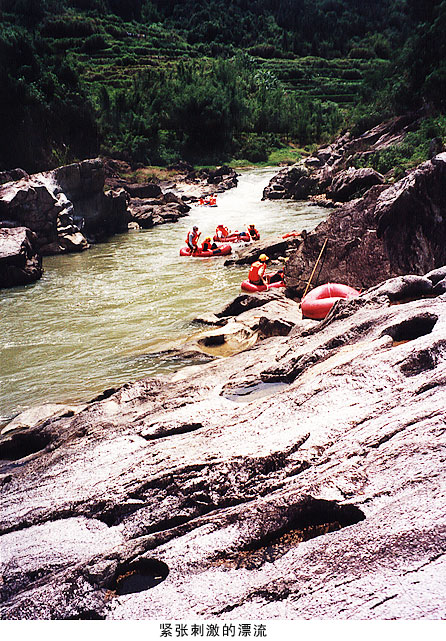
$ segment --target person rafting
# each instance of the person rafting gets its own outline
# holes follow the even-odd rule
[[[206,237],[202,244],[201,249],[203,251],[211,251],[218,248],[216,244],[212,242],[210,237]]]
[[[260,235],[254,224],[250,224],[248,228],[248,232],[252,240],[258,240],[260,239]]]
[[[194,226],[192,230],[188,232],[186,239],[187,246],[188,246],[192,254],[196,252],[198,248],[198,239],[201,233],[198,232],[198,227]]]
[[[209,206],[216,206],[216,199],[215,195],[211,195],[208,202]]]
[[[268,284],[265,278],[266,264],[269,258],[266,254],[261,254],[257,260],[251,266],[248,277],[250,283],[256,285],[266,285]]]
[[[216,229],[216,233],[215,235],[217,240],[225,240],[228,235],[229,235],[229,231],[228,228],[221,224],[219,224]]]
[[[280,282],[284,281],[284,266],[281,267],[281,268],[269,277],[269,284],[276,282]],[[287,257],[285,258],[280,258],[278,259],[282,261],[281,262],[285,263],[290,259]]]

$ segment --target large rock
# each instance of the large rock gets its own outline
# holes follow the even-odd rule
[[[184,217],[190,210],[190,206],[185,203],[182,199],[171,192],[162,194],[157,198],[143,199],[145,198],[131,198],[129,205],[130,215],[131,221],[136,222],[140,228],[150,228],[155,225],[173,222],[177,222],[180,217]]]
[[[357,137],[353,137],[350,133],[345,133],[332,144],[318,149],[314,154],[291,166],[283,169],[272,179],[263,192],[263,199],[290,199],[299,200],[309,198],[316,198],[326,194],[329,199],[344,202],[357,196],[359,191],[362,194],[373,185],[380,184],[385,180],[382,176],[370,168],[354,169],[355,163],[359,162],[363,165],[370,154],[403,142],[408,132],[418,127],[420,122],[420,114],[408,114],[385,122]]]
[[[298,322],[308,323],[302,317],[298,303],[291,299],[285,297],[283,289],[271,289],[271,290],[253,295],[241,294],[234,301],[212,317],[197,318],[194,322],[201,322],[218,325],[218,328],[204,331],[185,343],[183,349],[190,353],[193,349],[211,356],[228,356],[244,350],[254,345],[257,341],[274,336],[286,336]]]
[[[130,219],[127,207],[127,196],[125,191],[104,193],[104,169],[99,159],[94,159],[68,165],[49,172],[27,176],[0,186],[0,223],[4,226],[21,226],[28,227],[36,234],[38,247],[42,255],[67,251],[78,251],[87,247],[88,243],[103,240],[112,234],[126,230]],[[59,235],[58,228],[67,228],[67,218],[72,229]]]
[[[327,197],[335,201],[345,202],[349,200],[353,197],[367,190],[372,186],[384,183],[384,177],[380,174],[371,168],[365,168],[359,169],[349,168],[348,170],[342,171],[336,174],[326,192]]]
[[[0,287],[5,288],[20,285],[25,285],[34,282],[40,278],[43,272],[41,255],[38,253],[37,240],[36,235],[28,229],[23,227],[0,229]]]
[[[290,167],[283,168],[270,182],[264,189],[262,199],[270,199],[272,200],[283,199],[305,200],[308,196],[318,192],[318,183],[316,179],[312,177],[309,170],[302,164],[297,164]]]
[[[334,210],[327,220],[306,236],[285,267],[285,281],[295,295],[301,295],[317,261],[326,239],[327,244],[312,280],[313,285],[323,282],[338,282],[348,284],[359,289],[369,287],[385,279],[407,273],[422,274],[446,263],[446,193],[444,189],[446,182],[446,153],[442,153],[430,161],[424,163],[406,177],[391,186],[381,185],[372,187],[363,198],[346,204],[341,208]]]
[[[267,338],[242,354],[113,389],[74,416],[57,416],[26,429],[9,432],[0,441],[2,464],[0,511],[3,619],[261,620],[332,619],[444,619],[446,615],[445,497],[446,298],[423,294],[429,278],[415,279],[404,276],[336,306],[324,322],[297,323],[287,336]]]

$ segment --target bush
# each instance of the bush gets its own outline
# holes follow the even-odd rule
[[[86,53],[92,53],[96,51],[101,50],[107,47],[107,43],[105,39],[101,34],[95,34],[88,37],[84,42],[82,46],[81,50]]]
[[[265,136],[253,134],[247,134],[241,138],[237,145],[236,142],[235,155],[238,158],[245,159],[251,162],[257,163],[258,162],[266,162],[269,154],[272,148]]]
[[[41,29],[42,35],[55,38],[82,38],[90,36],[96,32],[96,27],[93,21],[87,19],[67,18],[55,18],[44,23]]]

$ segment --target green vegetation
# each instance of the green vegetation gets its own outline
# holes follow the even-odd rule
[[[297,157],[294,149],[328,140],[346,126],[353,126],[358,133],[388,117],[429,103],[440,120],[446,98],[446,72],[443,35],[446,22],[446,0],[376,0],[372,3],[351,0],[119,0],[0,0],[0,117],[5,125],[0,153],[0,169],[19,165],[31,172],[103,152],[136,164],[166,165],[182,158],[201,164],[224,162],[288,162]],[[401,170],[428,151],[428,138],[411,143],[410,138],[406,146],[371,159],[377,167],[398,166]],[[417,136],[428,136],[428,124]]]
[[[435,118],[427,118],[423,120],[419,129],[413,132],[409,132],[405,137],[404,142],[370,154],[365,158],[360,158],[354,161],[354,167],[372,167],[377,171],[383,174],[391,173],[393,177],[397,179],[402,177],[405,173],[405,171],[427,160],[431,155],[432,147],[438,141],[446,140],[446,116],[440,116]]]

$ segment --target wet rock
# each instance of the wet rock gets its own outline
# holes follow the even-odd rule
[[[0,229],[0,288],[12,287],[19,285],[25,285],[34,282],[40,278],[43,272],[41,255],[38,250],[37,238],[35,234],[25,227],[15,227],[17,228]]]
[[[444,619],[446,562],[444,557],[445,449],[446,311],[444,296],[423,293],[428,279],[404,278],[337,304],[326,321],[298,321],[288,335],[265,338],[244,353],[123,386],[88,405],[75,416],[54,417],[20,432],[48,438],[48,446],[33,454],[8,441],[10,458],[1,464],[0,546],[9,552],[3,567],[4,599],[0,607],[2,619],[160,619],[164,620],[373,619]],[[279,298],[243,313],[261,314]],[[413,300],[392,300],[406,293],[409,282]],[[126,575],[132,587],[123,588]]]
[[[186,348],[190,349],[194,346],[206,354],[218,356],[234,354],[252,347],[258,340],[274,336],[286,336],[296,324],[302,320],[299,305],[293,300],[286,298],[283,291],[277,289],[250,295],[241,295],[215,315],[215,324],[219,325],[218,329],[204,331],[185,344]],[[199,323],[202,319],[196,319]],[[213,320],[207,319],[209,323]]]
[[[171,222],[177,222],[179,218],[186,216],[190,210],[190,206],[185,203],[182,199],[171,192],[168,192],[155,199],[153,198],[148,199],[136,198],[131,198],[129,206],[131,221],[137,223],[139,227],[147,229],[159,224]]]

